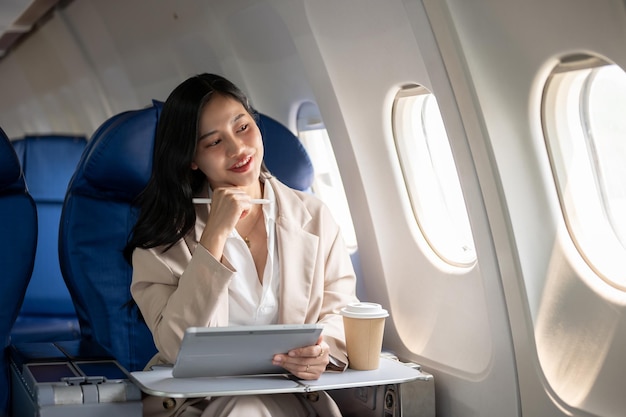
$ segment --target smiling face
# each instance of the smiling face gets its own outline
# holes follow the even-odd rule
[[[254,120],[241,103],[230,96],[216,93],[202,109],[199,122],[199,136],[195,153],[191,168],[201,170],[207,178],[212,189],[220,187],[238,187],[246,189],[258,189],[259,179],[264,152],[262,139],[259,129]],[[253,197],[259,197],[254,193],[248,192]]]

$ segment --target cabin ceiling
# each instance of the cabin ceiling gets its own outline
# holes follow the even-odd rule
[[[34,30],[43,19],[61,2],[66,3],[68,1],[60,0],[0,0],[0,59],[6,55],[17,43]]]

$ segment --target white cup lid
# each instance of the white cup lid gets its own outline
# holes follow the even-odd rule
[[[381,305],[376,303],[364,302],[357,303],[353,303],[349,304],[341,310],[341,314],[346,317],[353,318],[383,318],[389,316],[387,310],[383,309]]]

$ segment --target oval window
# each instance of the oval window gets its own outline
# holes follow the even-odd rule
[[[415,86],[400,91],[395,98],[393,116],[394,137],[405,182],[415,217],[421,231],[433,251],[447,263],[457,266],[470,266],[475,262],[476,257],[471,229],[455,163],[453,158],[446,131],[435,96],[423,87]]]
[[[622,262],[626,257],[626,136],[626,73],[618,66],[596,57],[586,55],[570,56],[554,69],[545,86],[542,108],[545,137],[562,209],[569,233],[578,251],[588,264],[601,278],[622,290],[626,290],[626,276]]]
[[[297,117],[298,135],[303,145],[307,151],[314,167],[315,174],[312,186],[313,192],[327,205],[341,229],[343,238],[350,253],[357,252],[357,240],[343,184],[331,142],[316,104],[306,102],[299,108]]]

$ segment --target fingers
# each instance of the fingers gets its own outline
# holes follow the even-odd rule
[[[324,354],[327,352],[321,345],[317,345],[319,346],[319,355],[318,353],[317,357],[321,357],[325,355]]]
[[[213,191],[210,213],[202,235],[199,242],[218,260],[222,258],[223,250],[227,237],[236,226],[241,217],[245,217],[250,210],[252,206],[250,201],[251,197],[241,189],[235,188],[218,188]]]
[[[214,214],[219,213],[224,217],[223,213],[230,214],[235,222],[247,215],[251,208],[251,197],[244,191],[238,188],[219,188],[213,191],[211,207],[211,213]]]
[[[288,354],[291,357],[308,357],[312,358],[317,357],[323,357],[324,353],[329,351],[329,347],[327,343],[323,341],[323,337],[321,335],[317,341],[315,345],[303,347],[291,350]]]
[[[205,227],[215,234],[228,234],[233,230],[241,218],[246,217],[252,208],[251,198],[247,193],[240,189],[236,188],[220,188],[213,191],[210,213],[207,224]]]
[[[318,344],[292,350],[286,355],[283,354],[274,356],[273,364],[284,368],[299,378],[310,380],[318,379],[325,370],[329,362],[329,348],[328,344],[320,339]]]
[[[290,358],[288,355],[275,355],[273,362],[273,365],[280,366],[298,378],[306,380],[316,380],[322,375],[326,368],[328,361],[315,361]]]

